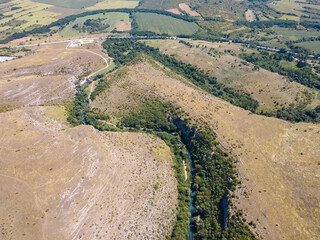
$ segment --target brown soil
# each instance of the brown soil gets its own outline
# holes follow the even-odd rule
[[[252,11],[253,10],[248,9],[245,13],[245,17],[247,21],[251,22],[254,21],[254,15]]]
[[[31,75],[9,79],[6,81],[0,81],[0,99],[1,105],[24,105],[22,106],[37,105],[44,104],[49,102],[53,102],[58,103],[62,101],[69,100],[73,98],[76,92],[74,83],[77,79],[71,76],[44,76]]]
[[[179,7],[182,11],[184,11],[192,16],[199,16],[201,15],[197,12],[193,10],[185,3],[181,3],[180,2]]]
[[[31,40],[33,38],[29,37],[24,37],[22,38],[21,38],[10,41],[11,44],[16,44],[26,42]]]
[[[121,21],[117,23],[116,27],[117,31],[130,31],[132,29],[131,24],[131,22],[123,21]]]
[[[33,107],[16,110],[0,114],[1,125],[0,130],[0,217],[1,235],[8,239],[45,239],[49,240],[64,239],[164,239],[170,233],[175,215],[177,200],[176,183],[170,150],[161,140],[150,135],[135,133],[101,133],[88,126],[81,126],[74,128],[69,128],[65,125],[62,108]],[[160,188],[155,188],[156,183]]]
[[[183,14],[178,10],[180,9],[175,8],[166,10],[166,11],[179,15]]]
[[[318,188],[320,181],[320,170],[319,166],[320,152],[320,125],[303,123],[293,124],[277,119],[258,116],[220,100],[205,92],[193,86],[188,82],[171,72],[165,73],[159,69],[159,65],[144,61],[135,65],[129,66],[122,70],[127,74],[119,74],[111,84],[110,88],[93,102],[93,106],[106,110],[110,113],[116,113],[130,103],[124,101],[132,99],[136,96],[145,96],[152,95],[177,104],[195,120],[207,122],[216,132],[222,147],[231,151],[238,161],[238,167],[242,187],[236,193],[239,198],[233,202],[245,211],[248,221],[253,221],[258,225],[253,231],[258,233],[265,239],[317,239],[320,221],[320,213],[319,209],[320,195]]]

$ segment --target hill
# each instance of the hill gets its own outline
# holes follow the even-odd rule
[[[88,126],[81,126],[74,128],[69,128],[66,124],[66,113],[63,107],[32,107],[12,111],[0,114],[1,121],[0,172],[1,199],[0,214],[1,235],[6,239],[70,239],[80,238],[89,239],[109,238],[138,239],[144,236],[163,239],[171,232],[175,216],[177,200],[176,183],[170,149],[160,140],[152,136],[136,133],[101,133]]]
[[[238,161],[238,169],[242,186],[236,192],[238,199],[233,202],[244,210],[248,221],[256,221],[256,232],[266,239],[277,239],[281,238],[288,239],[316,239],[319,218],[317,203],[320,197],[315,187],[319,181],[317,174],[318,159],[320,154],[317,142],[319,141],[319,125],[309,124],[292,124],[279,120],[255,115],[220,100],[208,94],[194,86],[184,79],[167,70],[163,71],[163,66],[148,60],[143,60],[119,70],[112,75],[108,77],[109,88],[99,95],[93,103],[92,107],[99,108],[103,112],[114,117],[115,124],[122,114],[127,114],[132,110],[131,106],[141,107],[142,102],[152,96],[171,102],[186,112],[194,121],[207,122],[216,133],[222,147],[231,151]]]

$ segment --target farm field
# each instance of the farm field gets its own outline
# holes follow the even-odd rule
[[[65,8],[80,9],[86,8],[88,10],[106,9],[121,8],[133,8],[137,6],[139,2],[140,1],[132,0],[52,0],[32,0],[35,2],[43,3]]]
[[[29,0],[21,1],[23,0],[15,0],[9,3],[13,10],[4,12],[3,14],[5,17],[0,20],[0,30],[5,31],[9,29],[16,30],[23,30],[35,25],[45,25],[49,24],[57,19],[61,14],[56,12],[44,11],[53,6],[49,4],[35,3]]]
[[[171,17],[163,15],[161,15],[153,13],[135,13],[134,16],[138,26],[138,31],[151,31],[159,34],[163,33],[171,35],[178,35],[182,34],[187,35],[191,35],[197,31],[198,30],[198,26],[194,23],[185,21]]]
[[[87,10],[91,10],[108,9],[127,8],[134,8],[138,6],[139,2],[138,0],[102,0],[96,4],[87,8]]]
[[[182,4],[179,4],[179,8],[183,11],[184,11],[188,14],[192,16],[199,16],[201,15],[197,12],[191,9],[190,6],[184,3],[180,3]]]
[[[155,9],[166,10],[174,8],[178,8],[178,5],[181,3],[189,2],[190,1],[182,0],[165,0],[161,1],[155,0],[144,0],[141,5],[140,8]]]
[[[280,38],[281,39],[285,41],[294,41],[299,40],[303,38],[314,37],[319,37],[320,35],[320,31],[312,30],[299,30],[286,28],[274,27],[272,28],[271,28]]]
[[[66,8],[72,8],[77,9],[86,8],[90,6],[97,4],[95,3],[102,1],[100,0],[32,0],[32,1],[46,4],[50,4],[56,6]]]
[[[293,0],[282,0],[278,1],[274,1],[268,4],[271,8],[273,8],[278,11],[280,11],[286,13],[293,13],[299,15],[301,15],[303,10],[304,10],[304,7],[309,7],[320,10],[320,5],[308,4],[308,1],[306,0],[299,1]]]
[[[297,45],[301,47],[303,47],[309,49],[317,54],[320,54],[320,41],[305,41],[307,42],[302,42],[295,45]]]
[[[284,15],[282,16],[278,19],[286,20],[299,21],[299,17],[297,16],[288,15]]]
[[[253,231],[257,232],[265,239],[316,239],[320,218],[318,204],[320,197],[316,187],[320,180],[317,174],[317,167],[320,151],[318,147],[320,126],[313,124],[291,124],[281,120],[255,115],[220,100],[195,87],[187,81],[168,70],[164,71],[161,64],[142,59],[134,64],[118,70],[108,77],[109,88],[99,95],[93,103],[92,107],[98,108],[107,114],[120,117],[136,108],[146,99],[153,96],[173,103],[187,113],[193,120],[207,122],[218,135],[218,140],[225,149],[229,149],[238,160],[238,167],[242,186],[236,193],[240,200],[233,200],[236,205],[243,209],[248,222],[255,221],[257,226]]]
[[[110,12],[110,13],[90,15],[88,16],[78,18],[74,21],[66,26],[61,32],[61,36],[63,37],[80,36],[85,34],[81,33],[77,31],[77,30],[73,28],[76,24],[80,24],[85,22],[86,20],[91,19],[100,19],[105,23],[110,25],[109,27],[104,30],[105,31],[109,31],[109,32],[115,28],[116,28],[117,24],[122,21],[129,22],[129,15],[128,13],[124,13]]]
[[[216,77],[218,82],[222,83],[226,86],[241,90],[249,94],[260,103],[260,109],[265,110],[275,110],[283,105],[296,104],[305,101],[307,91],[311,94],[314,102],[319,102],[316,98],[317,91],[288,80],[278,74],[267,71],[263,69],[253,70],[254,66],[250,64],[247,65],[243,64],[243,60],[230,54],[233,53],[238,54],[241,50],[250,51],[249,49],[241,47],[238,45],[219,43],[211,43],[203,41],[188,41],[194,46],[190,48],[176,40],[147,40],[146,43],[151,46],[157,47],[164,53],[174,56],[178,60],[195,65],[204,70],[209,72]],[[229,54],[224,51],[231,51]],[[208,53],[211,53],[211,57]]]

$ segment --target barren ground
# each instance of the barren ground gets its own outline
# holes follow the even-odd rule
[[[254,15],[251,9],[248,9],[245,13],[245,17],[247,21],[251,22],[254,21]]]
[[[172,160],[170,150],[161,140],[150,135],[135,133],[101,133],[88,126],[81,126],[74,128],[68,128],[65,124],[65,113],[62,107],[29,107],[0,114],[1,127],[0,125],[0,222],[1,236],[5,239],[45,239],[49,240],[64,239],[142,239],[146,237],[150,239],[164,239],[171,230],[177,202],[176,182],[172,165]],[[155,184],[159,185],[158,189],[154,188]]]
[[[1,105],[7,105],[24,106],[45,104],[51,102],[58,103],[64,101],[73,99],[75,92],[75,82],[78,80],[77,77],[85,73],[91,73],[101,69],[105,64],[104,60],[96,54],[103,54],[97,44],[88,44],[85,49],[79,47],[66,49],[67,44],[44,45],[39,47],[30,47],[31,51],[21,58],[16,59],[6,62],[0,64],[0,101]]]
[[[192,16],[199,16],[201,15],[197,12],[193,10],[185,3],[180,3],[179,6],[179,8]]]
[[[131,24],[131,22],[125,21],[121,21],[117,23],[116,27],[117,31],[130,31],[132,29]]]
[[[126,67],[122,71],[127,74],[114,74],[114,79],[111,83],[111,87],[99,96],[93,103],[93,107],[97,107],[110,114],[120,114],[119,111],[132,103],[127,101],[135,99],[133,103],[139,106],[139,101],[148,96],[156,96],[172,102],[183,108],[193,119],[207,122],[216,132],[223,148],[230,150],[238,161],[238,167],[242,186],[236,193],[239,199],[234,201],[237,206],[245,211],[249,223],[252,219],[258,226],[253,231],[258,233],[265,239],[317,239],[319,234],[320,214],[320,193],[318,189],[320,181],[320,169],[319,165],[320,153],[320,125],[303,123],[293,124],[277,119],[254,115],[249,112],[222,101],[193,86],[171,72],[165,73],[159,69],[159,65],[144,61],[134,65]],[[130,108],[124,111],[130,112]]]
[[[183,14],[179,11],[180,10],[176,8],[172,8],[172,9],[165,10],[167,11],[178,15]]]

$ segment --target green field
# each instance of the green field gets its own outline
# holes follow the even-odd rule
[[[106,9],[113,8],[111,9],[118,8],[133,8],[138,5],[139,1],[131,0],[32,0],[35,2],[50,4],[56,6],[66,8],[80,9],[85,8],[91,7],[95,9],[103,8]],[[97,7],[96,8],[93,6],[97,5]],[[90,10],[94,10],[92,9],[90,8]]]
[[[54,5],[56,6],[69,8],[73,8],[77,9],[86,8],[90,6],[97,4],[95,3],[102,1],[96,0],[34,0],[32,1],[42,3]]]
[[[287,41],[295,41],[303,38],[304,36],[305,38],[312,37],[316,37],[320,36],[320,31],[312,30],[299,30],[287,28],[275,27],[271,29],[278,35],[279,35],[282,40]]]
[[[305,41],[307,42],[302,42],[295,45],[297,45],[301,47],[303,47],[309,49],[317,54],[320,54],[320,41]]]
[[[171,35],[181,35],[179,34],[191,35],[195,33],[198,29],[198,27],[195,23],[191,22],[189,22],[164,15],[157,14],[153,13],[136,13],[134,16],[138,26],[138,31],[149,31],[161,34],[163,33]]]
[[[269,6],[277,11],[280,11],[286,13],[294,13],[300,15],[301,15],[303,10],[304,10],[304,7],[310,7],[316,9],[320,9],[320,5],[308,4],[308,0],[299,0],[301,1],[293,0],[278,0],[276,1],[275,1],[268,3],[268,7]]]
[[[113,64],[109,66],[109,67],[97,73],[96,75],[104,75],[112,71],[116,68],[116,64],[114,62]]]
[[[128,13],[124,13],[110,12],[111,13],[99,14],[91,15],[79,18],[78,18],[74,21],[66,26],[61,32],[61,36],[66,37],[72,36],[83,35],[83,33],[80,33],[76,30],[72,28],[77,24],[84,23],[86,20],[91,19],[101,19],[111,26],[106,29],[106,31],[110,31],[114,29],[116,25],[119,21],[129,21],[129,15]]]

